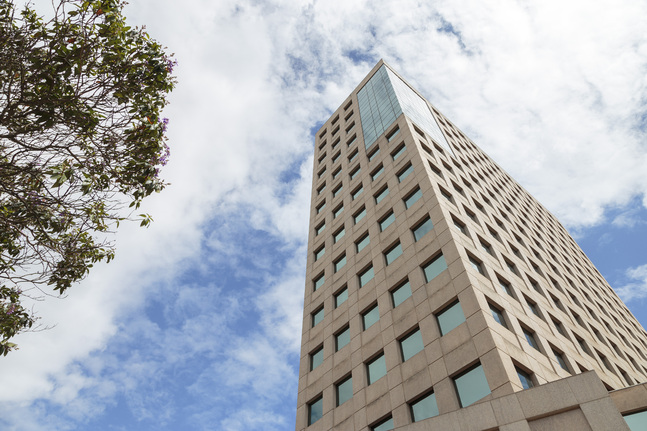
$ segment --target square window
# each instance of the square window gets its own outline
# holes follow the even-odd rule
[[[535,335],[533,332],[528,329],[522,327],[522,330],[527,341],[529,345],[538,351],[540,351],[538,344],[536,340]]]
[[[407,360],[424,349],[424,346],[421,334],[420,329],[416,329],[416,330],[400,340],[400,344],[402,353],[403,361]]]
[[[351,328],[347,327],[335,335],[335,351],[338,351],[345,346],[350,342],[350,329]]]
[[[414,236],[416,242],[420,240],[424,235],[433,229],[433,223],[428,215],[422,222],[417,225],[412,229]]]
[[[352,170],[349,175],[349,176],[352,181],[357,175],[360,171],[360,166],[358,166]]]
[[[436,315],[437,320],[439,325],[441,336],[446,334],[464,322],[465,322],[465,319],[460,302],[456,301],[448,307],[443,310]]]
[[[354,214],[353,219],[354,217],[354,223],[356,224],[366,215],[366,211],[365,207],[362,207],[358,212]]]
[[[493,317],[496,322],[500,324],[507,329],[508,327],[504,317],[503,312],[496,307],[489,303],[489,307],[491,311]]]
[[[394,161],[396,160],[405,152],[406,148],[404,144],[400,144],[395,151],[391,153],[392,158]]]
[[[389,265],[403,253],[402,246],[401,248],[401,243],[398,242],[397,245],[396,245],[384,253],[385,259],[386,259],[386,263],[387,267]]]
[[[358,253],[366,247],[370,242],[370,238],[368,234],[366,234],[358,240],[355,244],[356,244],[356,249]]]
[[[352,193],[352,200],[356,200],[363,191],[363,187],[361,183]]]
[[[360,274],[359,275],[360,288],[367,284],[367,283],[373,279],[374,275],[374,272],[372,264],[371,266]]]
[[[466,407],[486,396],[491,392],[481,364],[479,363],[478,365],[454,378],[454,383],[458,394],[461,407]]]
[[[435,393],[433,392],[410,404],[412,419],[413,423],[419,421],[432,417],[437,416],[439,413],[437,405]]]
[[[404,199],[405,207],[407,209],[408,209],[412,206],[422,197],[422,193],[421,189],[418,187]]]
[[[336,385],[337,405],[338,406],[351,399],[353,394],[352,381],[352,377],[348,377],[348,378],[344,380]]]
[[[517,373],[520,381],[524,389],[529,389],[533,387],[534,387],[534,383],[533,383],[531,375],[517,367],[515,367]]]
[[[362,319],[364,331],[370,327],[374,324],[379,320],[379,309],[377,303],[375,305],[362,314]]]
[[[323,415],[323,398],[324,397],[320,396],[308,404],[308,425],[312,424],[319,420]]]
[[[388,187],[385,187],[375,195],[374,196],[376,204],[378,204],[389,194],[389,190]]]
[[[374,170],[371,174],[372,181],[374,181],[382,174],[384,170],[383,165],[380,165],[379,167]]]
[[[312,313],[312,326],[314,327],[323,320],[324,316],[324,309],[323,307],[318,310]]]
[[[333,235],[333,239],[334,243],[336,243],[342,239],[340,238],[343,238],[345,234],[345,228],[343,225],[341,228],[336,231]]]
[[[383,231],[390,225],[395,221],[395,216],[393,211],[390,211],[388,214],[379,221],[380,231]]]
[[[413,167],[411,163],[410,163],[397,175],[398,181],[400,183],[404,181],[413,171]]]
[[[423,267],[426,283],[428,283],[432,280],[442,272],[447,269],[447,265],[443,255],[441,254],[436,257],[430,262]]]
[[[387,372],[386,365],[385,357],[383,353],[377,357],[370,361],[366,365],[367,369],[368,385],[370,385],[381,378],[385,376]]]
[[[344,287],[343,289],[337,292],[334,296],[335,308],[337,308],[342,304],[348,299],[348,291],[347,287]]]
[[[388,418],[371,427],[371,431],[389,431],[394,429],[394,424],[393,419],[392,417],[388,417]]]
[[[310,354],[310,370],[312,371],[322,363],[324,355],[323,354],[323,347],[321,347],[317,349],[317,350]]]
[[[334,271],[335,273],[342,269],[345,265],[347,261],[346,259],[346,255],[344,253],[343,255],[336,260],[335,259],[334,266]]]
[[[314,287],[314,291],[318,290],[321,286],[323,286],[325,280],[325,276],[324,273],[321,273],[320,275],[313,280]]]
[[[325,253],[325,248],[326,247],[322,246],[314,252],[314,257],[315,261],[318,261]]]
[[[407,281],[400,285],[398,287],[391,291],[391,294],[394,308],[399,305],[407,299],[412,296],[412,293],[409,281]]]

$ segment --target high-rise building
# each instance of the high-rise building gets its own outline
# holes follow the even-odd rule
[[[647,384],[637,384],[647,381],[647,334],[560,223],[463,133],[381,60],[316,134],[296,430],[553,430],[623,430],[629,421],[647,423]]]

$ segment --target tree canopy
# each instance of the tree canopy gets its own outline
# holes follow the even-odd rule
[[[9,0],[0,0],[0,354],[5,355],[17,346],[9,341],[16,334],[33,327],[37,316],[24,304],[25,296],[34,297],[45,294],[62,294],[73,284],[83,279],[96,262],[112,260],[115,251],[110,235],[122,220],[139,219],[141,225],[146,226],[152,219],[146,214],[133,215],[144,198],[166,186],[159,174],[169,155],[165,134],[168,121],[160,116],[175,82],[172,72],[175,63],[162,46],[141,29],[128,27],[122,12],[125,3],[121,0],[59,0],[51,19],[41,18],[29,5],[19,10]]]

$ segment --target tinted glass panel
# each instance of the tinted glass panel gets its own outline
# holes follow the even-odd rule
[[[399,305],[412,295],[411,289],[409,281],[408,281],[393,291],[392,295],[394,306],[395,308]]]
[[[446,309],[437,316],[438,321],[441,333],[441,335],[444,335],[465,321],[465,319],[460,302],[458,302]]]
[[[461,407],[467,407],[490,393],[490,389],[482,367],[479,363],[479,365],[466,373],[454,379],[455,384],[459,397]]]
[[[359,276],[360,280],[360,287],[362,287],[371,280],[373,279],[374,275],[373,267],[371,265],[371,267]]]
[[[516,369],[517,373],[521,383],[524,389],[528,389],[533,387],[534,385],[530,376],[530,375],[523,371],[517,368]]]
[[[641,412],[635,413],[624,416],[624,418],[631,431],[642,431],[647,430],[647,411],[643,411]]]
[[[319,398],[319,399],[315,401],[309,405],[309,417],[308,424],[310,425],[318,420],[322,417],[323,409],[323,398]]]
[[[405,206],[407,209],[409,208],[417,202],[422,196],[422,192],[419,188],[418,190],[408,197],[406,198],[405,202]]]
[[[526,339],[528,342],[534,349],[539,350],[539,348],[535,339],[534,334],[531,333],[527,330],[523,329],[524,334]]]
[[[364,208],[358,213],[354,216],[354,221],[356,225],[366,214],[366,209]]]
[[[338,307],[345,302],[348,298],[348,290],[349,289],[345,288],[335,296],[335,307]]]
[[[358,252],[359,252],[369,244],[370,240],[370,239],[369,235],[366,235],[366,236],[356,243],[357,251]]]
[[[377,358],[367,364],[368,380],[369,385],[373,383],[381,378],[385,376],[387,371],[386,368],[385,358],[383,354]]]
[[[364,330],[368,329],[371,326],[379,320],[379,309],[377,305],[374,307],[362,316],[363,320]]]
[[[411,410],[412,414],[413,422],[415,422],[429,418],[435,416],[439,414],[438,408],[437,406],[435,393],[432,393],[423,398],[415,403],[411,404]]]
[[[402,182],[412,171],[413,173],[413,167],[414,166],[410,165],[406,169],[399,174],[398,177],[399,182]]]
[[[492,313],[493,319],[506,328],[507,328],[507,325],[504,318],[503,314],[497,309],[491,305],[490,304],[490,309]]]
[[[353,393],[352,382],[352,378],[348,378],[348,379],[338,385],[337,386],[337,404],[338,406],[342,404],[352,398]]]
[[[401,346],[402,350],[403,360],[405,361],[413,356],[423,350],[424,346],[420,330],[419,329],[400,341]]]
[[[323,347],[316,352],[311,355],[311,370],[313,370],[323,362]]]
[[[322,309],[314,313],[313,314],[313,326],[315,326],[323,320],[324,316],[324,310],[322,307]]]
[[[417,241],[421,239],[424,235],[433,229],[433,224],[429,217],[424,222],[417,227],[415,228],[414,233],[415,241]]]
[[[342,258],[335,262],[335,272],[337,272],[346,265],[346,258],[345,254]]]
[[[443,271],[448,268],[445,260],[442,254],[441,254],[423,268],[425,275],[426,282],[429,282],[437,276]]]
[[[385,188],[385,189],[375,196],[375,199],[376,203],[380,203],[389,193],[389,189],[387,188]]]
[[[314,281],[314,289],[315,291],[319,289],[324,283],[325,279],[324,275],[322,275]]]
[[[350,342],[350,330],[351,329],[347,328],[344,330],[336,335],[336,351],[340,350],[342,348]]]
[[[380,222],[380,230],[383,231],[391,224],[395,221],[395,216],[393,212],[391,212],[388,217],[387,217]]]
[[[388,418],[387,420],[377,425],[372,428],[372,431],[388,431],[393,430],[394,426],[393,420],[392,418]]]
[[[390,264],[402,254],[402,248],[400,243],[398,243],[398,245],[393,248],[386,253],[385,252],[386,264],[388,265]]]
[[[339,241],[345,234],[345,228],[342,228],[341,230],[335,233],[334,237],[334,241],[335,243]]]

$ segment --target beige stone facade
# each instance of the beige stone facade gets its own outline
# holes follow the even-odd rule
[[[533,430],[556,429],[555,422],[573,425],[562,429],[626,429],[619,410],[603,417],[615,428],[602,428],[590,422],[624,398],[612,391],[647,381],[647,334],[559,222],[433,106],[424,101],[425,115],[419,116],[421,97],[384,63],[380,61],[316,134],[296,430],[470,429]],[[374,113],[394,104],[397,96],[403,110],[391,123]],[[393,81],[393,94],[385,94],[376,83],[380,74]]]

